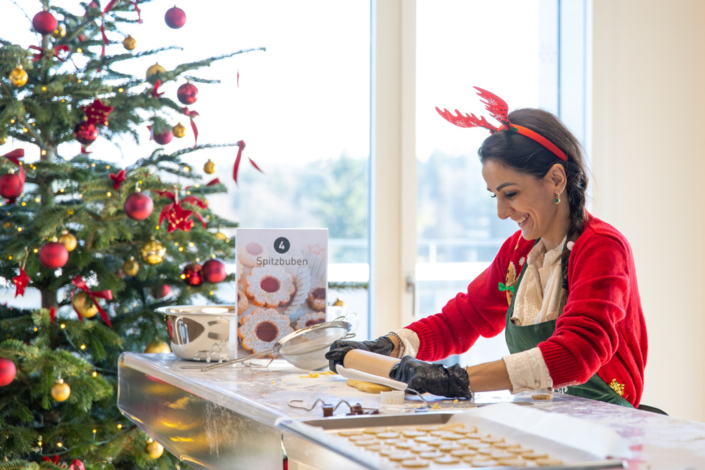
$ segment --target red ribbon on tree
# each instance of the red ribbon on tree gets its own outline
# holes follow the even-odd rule
[[[234,166],[233,173],[233,178],[236,184],[238,183],[237,180],[239,167],[241,160],[243,150],[245,147],[245,142],[241,140],[237,142],[239,148],[238,152]],[[253,167],[262,173],[264,173],[252,159],[248,157],[249,161]]]
[[[71,463],[69,470],[85,470],[83,463],[78,459],[74,459]],[[57,453],[52,460],[44,455],[43,461],[52,463],[55,465],[59,465],[59,456]],[[62,466],[66,466],[64,463]]]
[[[51,459],[45,456],[43,457],[43,461],[50,462],[55,463],[53,464],[58,465],[59,461],[59,456],[57,455],[55,455],[53,459]]]
[[[126,179],[125,174],[125,170],[121,170],[120,172],[116,174],[111,173],[110,172],[109,177],[113,182],[114,189],[119,190],[121,185]]]
[[[198,130],[194,120],[195,117],[199,116],[199,113],[195,111],[190,111],[187,107],[183,107],[182,111],[185,115],[189,116],[192,129],[194,133],[195,141],[194,146],[194,150],[197,146],[198,132]]]
[[[174,193],[170,191],[156,191],[160,196],[168,198],[173,202],[164,206],[160,214],[159,224],[161,225],[165,218],[167,221],[167,230],[169,234],[178,229],[187,232],[195,225],[189,216],[194,215],[201,222],[204,229],[206,228],[206,223],[200,213],[184,209],[181,204],[186,203],[195,205],[203,209],[207,208],[207,203],[194,196],[185,197],[181,202],[178,202]]]
[[[109,44],[108,38],[105,33],[104,24],[104,17],[107,12],[119,1],[117,0],[111,0],[102,12],[100,29],[102,37],[103,42],[101,54],[101,58],[105,56],[105,46]]]
[[[141,24],[142,24],[141,16],[141,12],[139,7],[138,6],[138,0],[130,0],[130,2],[133,6],[134,5],[136,11],[138,15],[138,23]]]
[[[158,92],[159,88],[160,87],[162,83],[160,79],[158,79],[155,84],[153,89],[151,93],[152,97],[160,97],[165,93],[163,92]]]
[[[71,281],[73,285],[84,292],[89,296],[96,306],[100,315],[107,324],[112,328],[108,315],[98,302],[97,299],[100,298],[108,300],[112,300],[112,294],[111,290],[95,291],[90,290],[84,280],[78,275]],[[74,310],[77,314],[80,321],[84,320],[74,305]],[[74,289],[71,294],[72,301],[76,291]]]
[[[216,178],[205,184],[205,186],[213,186],[219,184],[220,184],[220,182],[219,178]],[[184,189],[189,190],[195,187],[196,186],[189,186]]]
[[[18,175],[23,185],[25,183],[26,177],[23,167],[19,159],[24,157],[24,149],[16,149],[10,152],[9,152],[1,156],[6,158],[19,167],[19,173]],[[10,204],[14,203],[15,199],[7,199],[6,203]]]
[[[55,307],[51,307],[50,310],[49,309],[51,323],[54,323],[55,321],[56,309]]]
[[[36,46],[29,46],[29,49],[37,50],[40,53],[35,53],[32,59],[33,62],[39,61],[47,54],[51,51],[51,56],[57,58],[63,62],[67,59],[70,54],[70,50],[68,46],[63,44],[59,45],[52,49],[44,49],[40,47]],[[66,56],[62,58],[58,53],[65,52]]]

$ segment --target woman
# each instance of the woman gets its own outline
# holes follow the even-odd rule
[[[490,114],[503,124],[496,128],[482,118],[436,110],[450,122],[461,127],[484,127],[492,132],[478,151],[487,188],[497,200],[498,217],[518,223],[519,231],[506,240],[491,265],[468,286],[468,290],[449,301],[440,313],[423,319],[371,342],[337,341],[326,355],[333,369],[351,349],[362,349],[403,359],[390,372],[390,378],[408,383],[410,388],[443,396],[471,398],[473,392],[509,390],[513,393],[544,388],[560,389],[566,393],[631,407],[638,406],[643,390],[643,377],[647,354],[647,335],[639,296],[632,252],[624,236],[608,224],[590,215],[585,209],[585,193],[588,183],[579,142],[554,115],[539,109],[518,109],[508,115],[505,101],[477,87]],[[498,361],[462,368],[457,365],[450,368],[428,363],[467,351],[480,336],[493,337],[504,329],[510,354]]]

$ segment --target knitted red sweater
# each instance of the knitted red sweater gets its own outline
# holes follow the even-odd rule
[[[568,267],[569,294],[563,313],[559,316],[553,336],[539,345],[555,388],[584,383],[595,373],[634,406],[638,406],[643,390],[643,378],[647,355],[647,334],[638,291],[634,261],[630,246],[623,235],[607,223],[589,215],[586,228],[573,247]],[[406,327],[416,332],[420,340],[419,359],[431,361],[466,352],[480,336],[493,338],[504,329],[508,305],[512,294],[498,290],[499,283],[512,284],[519,274],[527,256],[535,242],[523,239],[519,230],[505,242],[491,265],[469,284],[467,293],[460,293],[446,304],[441,313],[427,317]]]

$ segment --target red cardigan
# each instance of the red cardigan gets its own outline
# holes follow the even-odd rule
[[[639,296],[634,261],[630,246],[623,235],[607,223],[589,215],[584,233],[575,241],[568,267],[569,294],[563,313],[559,316],[553,336],[539,345],[555,388],[584,383],[595,373],[634,406],[638,406],[643,390],[643,381],[647,355],[647,333]],[[419,359],[431,361],[466,352],[480,336],[493,337],[503,331],[511,293],[499,291],[499,282],[510,284],[517,277],[528,254],[535,242],[523,239],[519,230],[504,243],[491,265],[469,284],[467,293],[460,293],[446,304],[441,313],[427,317],[406,327],[416,332],[420,340]]]

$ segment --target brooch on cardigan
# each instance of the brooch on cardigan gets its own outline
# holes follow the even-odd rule
[[[621,398],[624,394],[625,384],[622,384],[618,383],[616,379],[613,379],[609,385]]]

